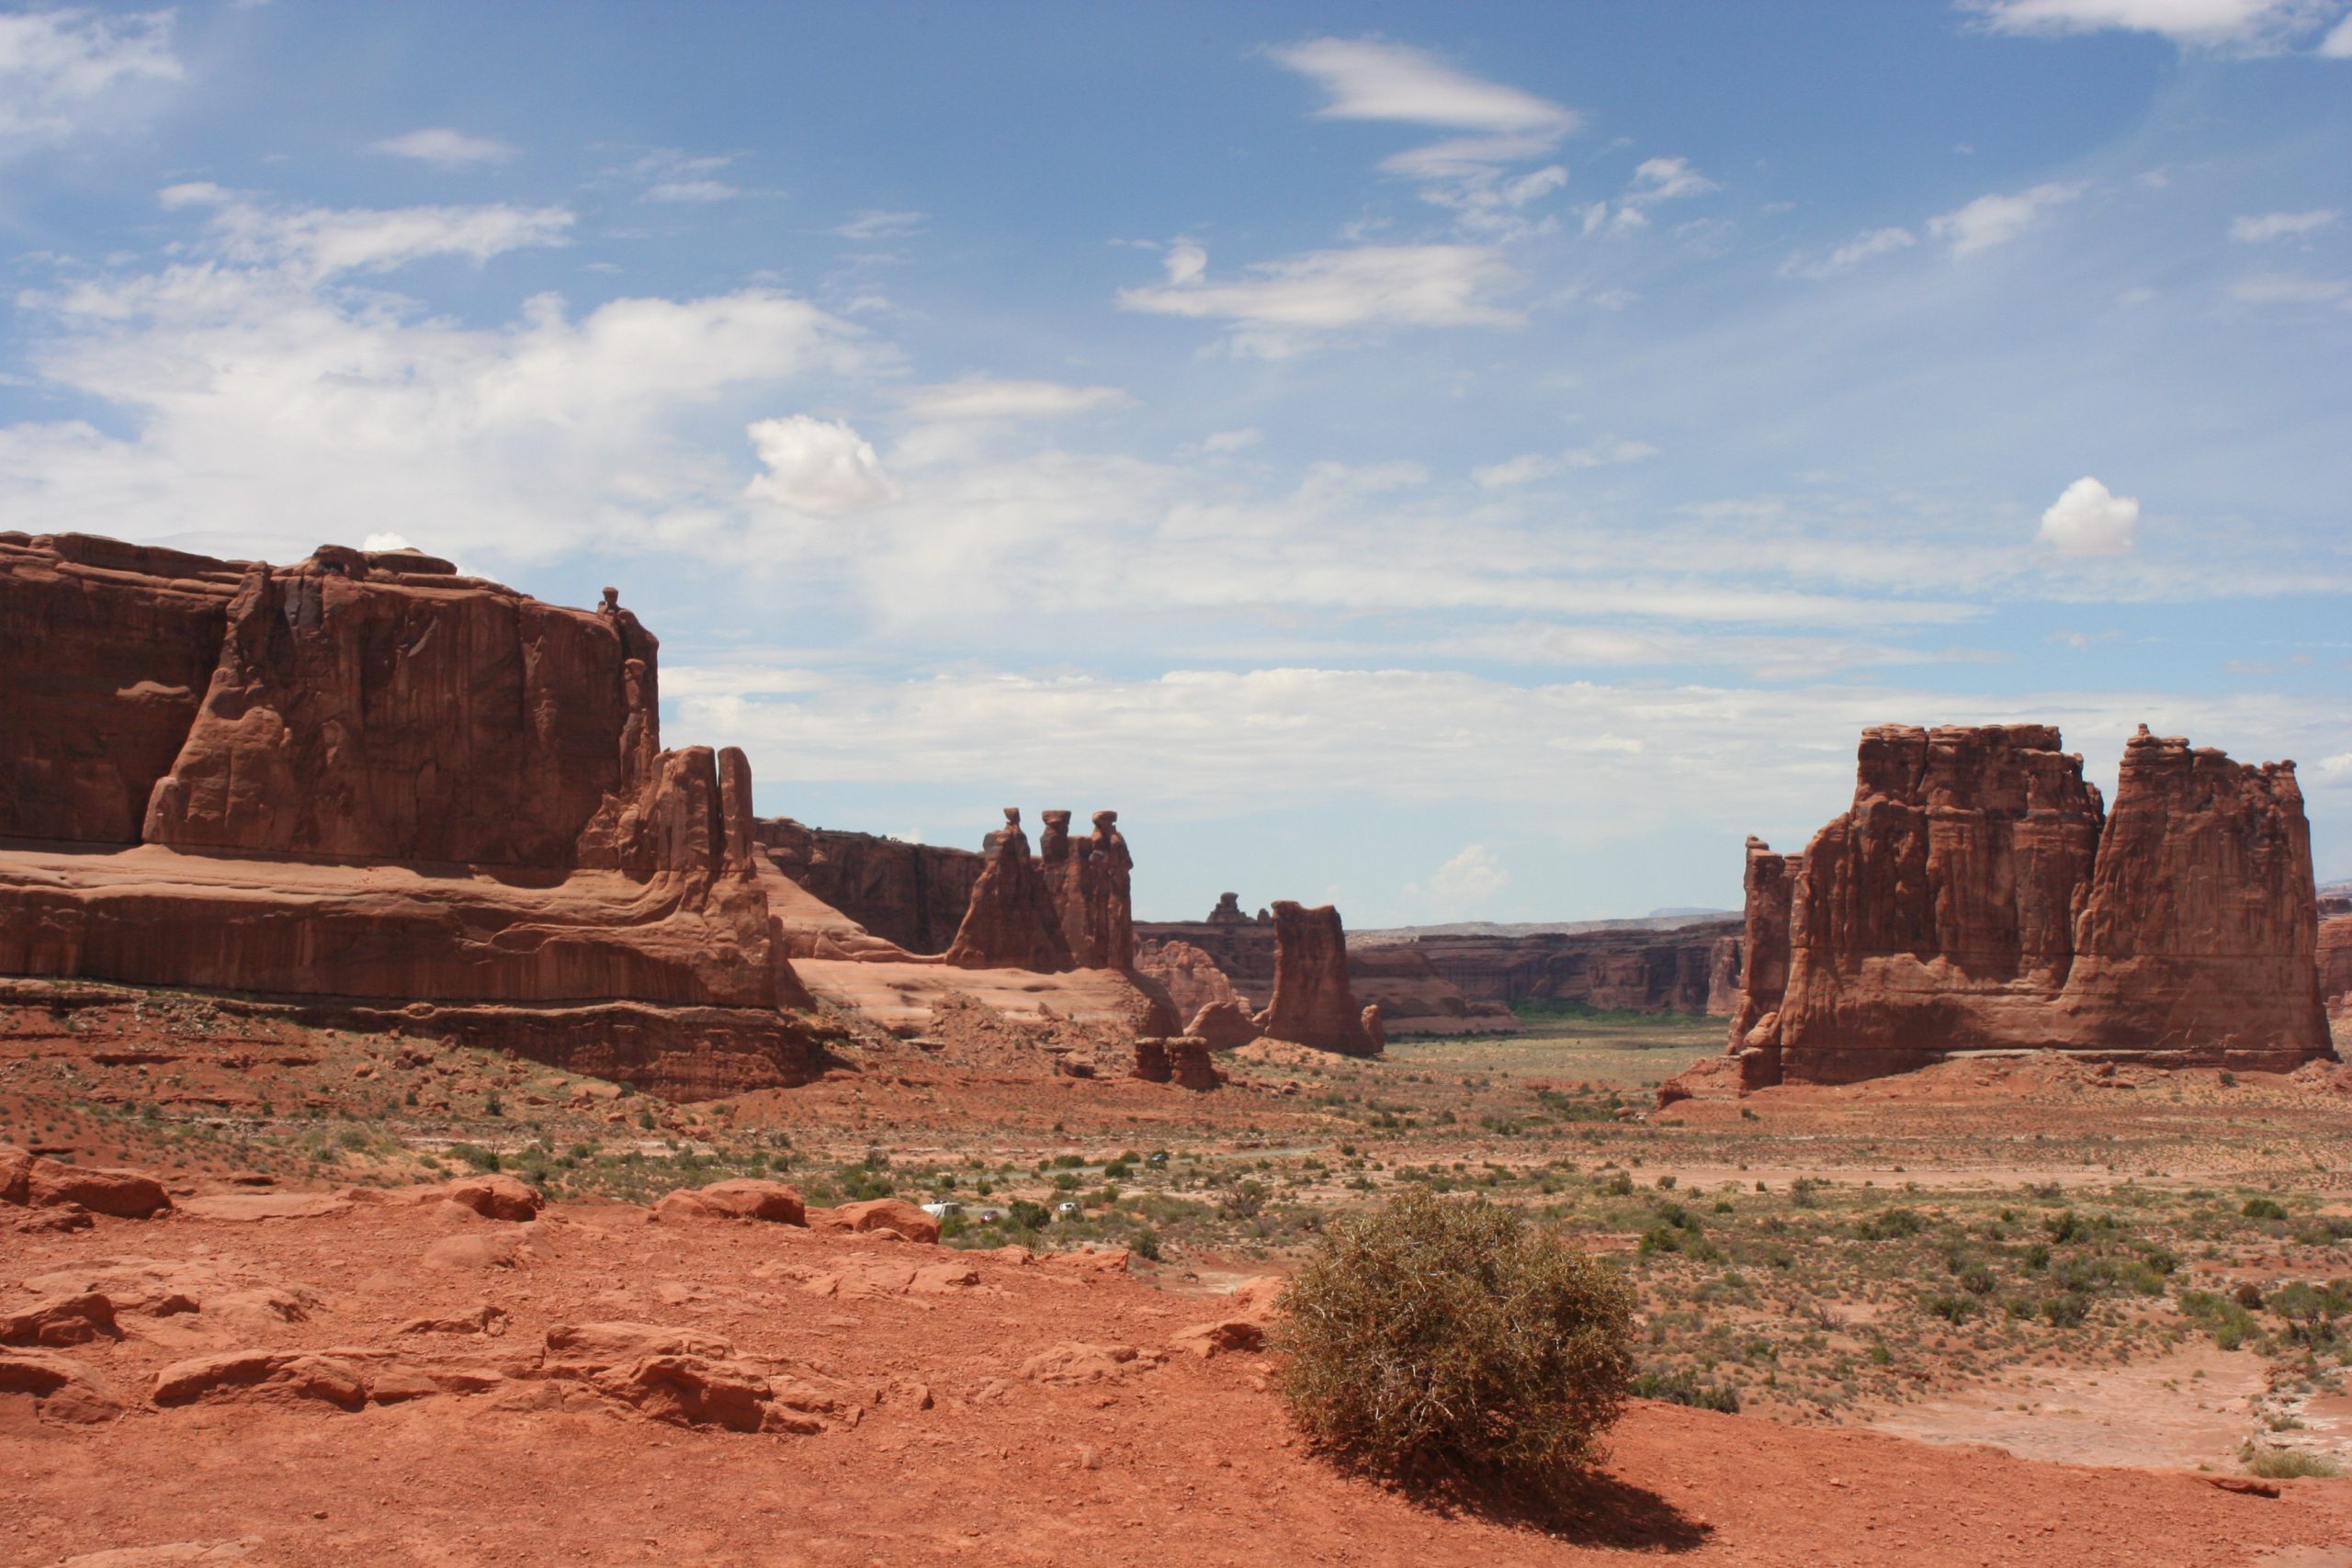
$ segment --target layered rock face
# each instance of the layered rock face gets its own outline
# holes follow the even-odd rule
[[[1498,935],[1420,933],[1404,942],[1363,949],[1364,953],[1417,950],[1437,974],[1474,1003],[1577,1002],[1609,1010],[1728,1014],[1736,1000],[1740,925],[1735,920],[1697,920],[1666,931],[1607,930]]]
[[[1264,1036],[1346,1055],[1376,1055],[1383,1047],[1350,987],[1345,933],[1337,909],[1329,906],[1308,908],[1288,900],[1272,905],[1276,940],[1275,971],[1272,1000],[1256,1021]]]
[[[986,856],[965,849],[911,843],[866,834],[810,828],[787,818],[759,819],[756,836],[779,872],[867,931],[915,955],[942,953],[954,941],[986,863]]]
[[[656,642],[608,592],[596,613],[554,608],[418,554],[325,547],[290,568],[218,561],[85,539],[0,535],[0,622],[32,657],[10,662],[0,755],[11,786],[1,797],[0,970],[303,998],[352,1017],[454,1007],[475,1039],[510,1021],[514,1048],[558,1060],[576,1044],[647,1065],[692,1059],[698,1041],[724,1033],[740,1087],[798,1081],[813,1069],[808,1036],[775,1010],[806,1000],[777,947],[753,863],[749,768],[740,752],[659,750]],[[646,1088],[725,1091],[670,1082],[655,1065],[639,1071]],[[669,1015],[670,1009],[746,1010],[739,1019]],[[600,1006],[654,1004],[606,1020]]]
[[[1190,1019],[1210,1004],[1238,1000],[1231,981],[1206,952],[1193,943],[1174,939],[1164,941],[1144,941],[1137,948],[1136,963],[1138,971],[1159,981],[1181,1016]]]
[[[2051,726],[1916,728],[1888,725],[1864,732],[1854,805],[1785,862],[1754,840],[1748,850],[1747,969],[1731,1040],[1747,1081],[1839,1082],[1902,1071],[1969,1049],[2052,1048],[2160,1063],[2282,1069],[2330,1054],[2314,960],[2316,921],[2307,826],[2291,763],[2244,766],[2214,750],[2142,732],[2127,745],[2112,814]]]
[[[2323,998],[2332,1016],[2352,1010],[2352,910],[2326,914],[2318,927],[2316,952]]]

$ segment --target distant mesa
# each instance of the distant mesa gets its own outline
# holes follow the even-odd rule
[[[1660,1100],[1790,1082],[1841,1083],[1908,1070],[1971,1051],[2057,1050],[2106,1061],[2279,1071],[2334,1056],[2323,998],[2321,955],[2339,966],[2349,932],[2321,942],[2307,823],[2292,762],[2242,765],[2217,750],[2141,730],[2126,746],[2111,812],[2052,726],[1877,727],[1863,732],[1853,806],[1817,833],[1802,855],[1781,855],[1751,838],[1746,862],[1745,961],[1727,1055],[1662,1088]]]

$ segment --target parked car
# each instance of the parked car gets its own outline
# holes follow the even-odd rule
[[[1082,1214],[1082,1207],[1079,1202],[1072,1201],[1064,1201],[1056,1206],[1056,1214],[1067,1217]]]
[[[963,1213],[963,1205],[959,1202],[949,1201],[925,1202],[920,1206],[924,1213],[936,1219],[942,1219]]]

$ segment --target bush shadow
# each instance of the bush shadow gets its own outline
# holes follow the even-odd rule
[[[1578,1544],[1624,1550],[1675,1553],[1694,1551],[1713,1539],[1713,1527],[1690,1517],[1658,1494],[1603,1472],[1592,1471],[1551,1489],[1458,1476],[1400,1482],[1402,1494],[1417,1506],[1445,1516],[1469,1515],[1509,1528],[1529,1529]]]

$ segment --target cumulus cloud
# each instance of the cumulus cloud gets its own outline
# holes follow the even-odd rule
[[[900,394],[901,404],[912,418],[924,422],[1022,420],[1051,418],[1132,405],[1134,400],[1121,389],[1108,386],[1074,386],[1047,381],[968,377],[956,381],[914,387]]]
[[[2049,36],[2109,30],[2133,31],[2162,36],[2185,46],[2261,52],[2290,48],[2325,24],[2332,7],[2307,0],[1971,0],[1970,6],[1993,30],[2012,34]]]
[[[529,299],[513,321],[464,327],[376,289],[346,290],[340,279],[428,254],[482,255],[560,229],[464,209],[280,214],[247,204],[193,240],[189,256],[155,271],[84,279],[21,299],[19,309],[41,326],[32,367],[51,389],[109,413],[105,426],[73,419],[0,425],[0,509],[16,525],[152,539],[199,536],[233,553],[310,547],[324,516],[346,537],[397,532],[429,548],[514,562],[583,547],[649,549],[704,542],[718,549],[744,527],[741,472],[680,438],[688,417],[723,396],[777,387],[813,369],[849,371],[869,355],[858,332],[798,298],[760,288],[693,299],[618,299],[575,317],[552,295]],[[209,194],[185,200],[219,210]]]
[[[452,168],[508,162],[518,155],[518,148],[493,139],[469,135],[448,128],[427,128],[370,143],[369,151]]]
[[[2297,213],[2277,212],[2256,216],[2240,216],[2233,219],[2228,233],[2233,242],[2256,243],[2285,238],[2299,238],[2332,226],[2341,218],[2341,211],[2336,209],[2315,209]]]
[[[748,484],[746,494],[796,510],[830,515],[896,499],[899,491],[885,471],[875,448],[847,423],[800,414],[755,422],[746,431],[765,470]]]
[[[141,80],[176,81],[184,71],[172,48],[173,14],[168,10],[108,17],[72,8],[32,10],[0,14],[0,147],[11,141],[52,141],[74,131],[95,100],[117,85]]]
[[[1309,334],[1380,326],[1518,325],[1524,318],[1491,299],[1516,276],[1489,247],[1453,244],[1392,246],[1365,245],[1348,250],[1317,252],[1251,265],[1238,281],[1211,282],[1203,271],[1183,283],[1121,289],[1116,302],[1126,310],[1232,321],[1247,331],[1234,339],[1235,347],[1272,356],[1297,351]]]
[[[1954,255],[1965,255],[2004,244],[2021,235],[2046,210],[2076,200],[2087,187],[2084,183],[2045,183],[2014,194],[1992,194],[1980,197],[1953,211],[1931,219],[1928,226],[1930,236],[1948,242]]]
[[[2136,498],[2114,496],[2098,479],[2086,476],[2070,484],[2042,515],[2036,539],[2065,556],[2105,556],[2130,553],[2135,547],[2142,506]]]
[[[1510,883],[1510,875],[1495,853],[1482,843],[1467,844],[1431,874],[1427,892],[1442,912],[1458,916],[1476,913],[1489,908]]]

